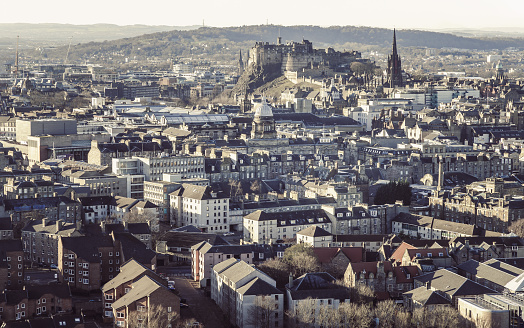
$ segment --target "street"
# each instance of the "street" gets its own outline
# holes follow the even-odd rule
[[[187,319],[192,318],[201,323],[207,328],[222,328],[230,326],[225,321],[223,314],[219,307],[208,297],[204,296],[203,291],[198,289],[198,290],[193,287],[188,279],[184,277],[174,277],[176,287],[179,292],[182,299],[185,299],[190,308],[181,308],[181,313],[182,319]]]

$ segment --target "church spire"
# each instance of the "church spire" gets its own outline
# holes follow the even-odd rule
[[[390,56],[388,57],[387,82],[389,88],[403,87],[403,85],[401,62],[400,56],[398,54],[397,50],[396,33],[396,29],[394,29],[393,37],[392,52]]]
[[[397,51],[396,34],[396,30],[394,27],[393,39],[392,52],[392,56],[396,56],[397,55]]]

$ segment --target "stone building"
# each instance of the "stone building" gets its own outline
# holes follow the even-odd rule
[[[255,105],[255,112],[253,121],[252,126],[251,135],[251,139],[272,139],[276,138],[275,123],[272,110],[270,106],[266,102],[265,98],[262,98],[262,103]]]
[[[270,44],[266,42],[257,42],[253,48],[249,52],[248,65],[271,70],[282,74],[286,71],[297,71],[306,68],[323,66],[336,68],[340,64],[349,64],[354,61],[361,58],[361,54],[357,51],[347,52],[338,52],[331,48],[325,49],[314,49],[312,44],[309,40],[304,40],[300,43],[296,42],[290,42],[284,45],[280,41],[276,44]]]
[[[19,240],[0,240],[0,287],[4,289],[16,289],[22,287],[24,280],[24,254],[22,242]]]

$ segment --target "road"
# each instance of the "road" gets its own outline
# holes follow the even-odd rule
[[[230,326],[224,323],[225,320],[222,312],[218,306],[208,297],[204,296],[203,291],[199,289],[198,290],[193,287],[188,279],[183,277],[174,277],[176,288],[179,292],[182,299],[185,299],[190,308],[181,309],[181,315],[183,319],[188,318],[193,318],[197,321],[203,324],[205,328],[224,328]]]

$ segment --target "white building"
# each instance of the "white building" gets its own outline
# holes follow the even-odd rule
[[[328,214],[323,210],[290,211],[284,212],[276,212],[270,213],[259,210],[245,216],[243,223],[243,243],[248,243],[269,244],[277,240],[296,238],[298,232],[310,226],[318,226],[327,231],[331,231],[331,221]]]
[[[256,322],[271,320],[271,327],[283,327],[284,307],[284,294],[276,288],[276,282],[269,276],[243,261],[232,258],[218,264],[213,267],[211,278],[211,297],[230,319],[231,323],[241,328],[254,328],[259,326]]]
[[[252,264],[255,254],[252,245],[213,245],[206,241],[203,241],[191,247],[191,270],[193,279],[201,283],[201,286],[209,286],[212,268],[217,264],[228,259],[233,258],[239,259],[249,264]]]
[[[204,232],[221,233],[230,231],[231,225],[239,223],[229,221],[229,198],[215,192],[208,186],[201,186],[189,184],[182,184],[182,187],[169,194],[170,202],[171,224],[183,226],[188,225],[193,225]]]
[[[205,178],[204,157],[202,156],[173,155],[173,156],[150,157],[152,158],[144,157],[134,157],[132,158],[138,160],[138,167],[139,173],[144,175],[147,181],[157,181],[162,180],[164,173],[181,174],[183,178]]]
[[[316,322],[316,318],[320,315],[320,309],[325,306],[329,307],[337,310],[341,303],[349,303],[350,299],[349,291],[346,287],[336,285],[336,279],[326,272],[319,272],[315,273],[307,273],[296,279],[291,281],[286,286],[287,311],[292,314],[297,314],[298,317],[303,317],[305,312],[310,313],[312,326],[320,328],[320,324]]]
[[[330,247],[332,243],[333,239],[332,234],[325,230],[317,226],[311,226],[297,233],[297,243],[304,243],[309,245],[313,247]]]

